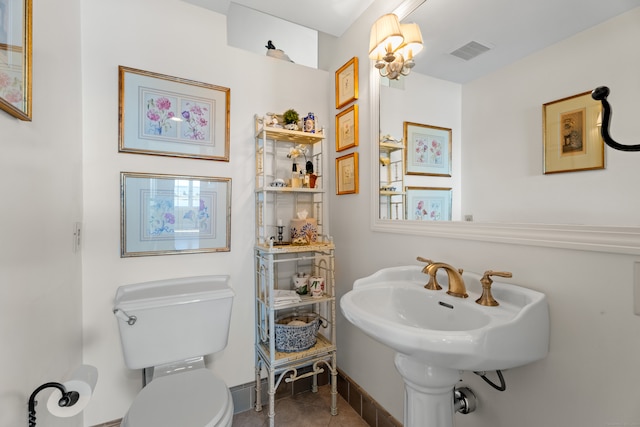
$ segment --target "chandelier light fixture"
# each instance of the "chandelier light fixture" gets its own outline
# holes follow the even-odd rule
[[[370,35],[369,58],[376,61],[375,66],[379,71],[381,76],[394,80],[398,80],[401,75],[407,76],[415,64],[413,57],[423,49],[423,41],[419,26],[415,23],[401,24],[395,14],[387,14],[380,17],[372,26]]]

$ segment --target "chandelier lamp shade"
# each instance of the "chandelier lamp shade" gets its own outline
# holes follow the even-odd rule
[[[415,23],[401,24],[395,14],[387,14],[380,17],[372,26],[370,35],[369,58],[376,61],[375,66],[379,71],[381,76],[397,81],[401,75],[407,76],[415,64],[413,57],[423,49],[423,41],[419,26]]]

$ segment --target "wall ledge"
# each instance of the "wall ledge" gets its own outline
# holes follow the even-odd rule
[[[519,245],[537,246],[596,252],[636,255],[640,255],[640,227],[591,226],[581,225],[504,223],[444,222],[428,222],[381,220],[373,217],[371,227],[373,231],[467,240],[491,242]]]

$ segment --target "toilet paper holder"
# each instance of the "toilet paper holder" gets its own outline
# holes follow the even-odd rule
[[[54,391],[50,396],[48,405],[50,412],[59,417],[67,417],[75,415],[82,411],[88,403],[97,382],[98,373],[96,367],[89,365],[81,365],[73,374],[70,380],[62,384],[58,382],[48,382],[41,385],[33,391],[29,399],[28,406],[28,415],[29,427],[36,427],[36,413],[35,408],[37,404],[36,397],[39,392],[47,388],[56,388],[60,394],[59,398]],[[74,408],[66,411],[58,411],[61,413],[55,413],[50,409],[57,404],[57,408]]]

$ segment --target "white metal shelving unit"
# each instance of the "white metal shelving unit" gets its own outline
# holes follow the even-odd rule
[[[313,391],[317,391],[317,375],[328,369],[331,375],[331,415],[337,415],[336,306],[334,264],[334,244],[326,233],[323,179],[325,144],[324,135],[263,126],[261,117],[255,116],[255,140],[256,162],[255,193],[256,220],[255,269],[256,322],[255,329],[256,373],[256,411],[262,410],[261,388],[263,372],[267,375],[269,406],[269,426],[274,427],[275,421],[274,399],[276,390],[282,381],[289,382],[313,376]],[[282,352],[275,349],[275,325],[278,318],[297,313],[314,313],[320,316],[321,321],[316,344],[309,349],[297,352]],[[318,177],[315,188],[302,188],[280,187],[270,185],[278,178],[285,180],[291,175],[292,159],[286,158],[290,148],[299,144],[306,145],[309,155],[305,158],[312,161]],[[300,302],[276,306],[274,296],[276,290],[292,290],[292,276],[298,272],[322,276],[325,281],[325,293],[320,299],[302,294]],[[308,245],[290,245],[288,237],[289,222],[302,210],[308,210],[309,216],[316,219],[318,226],[318,240]],[[279,220],[287,226],[281,226],[282,238],[278,239]]]
[[[380,164],[380,187],[379,191],[380,207],[380,218],[387,219],[405,219],[405,197],[406,195],[404,187],[404,147],[402,143],[379,142]],[[396,188],[391,191],[391,187]],[[386,164],[382,163],[386,160]]]

